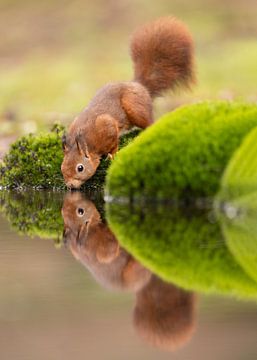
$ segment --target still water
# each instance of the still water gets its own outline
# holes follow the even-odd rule
[[[184,204],[183,210],[167,205],[152,206],[117,204],[104,204],[101,194],[30,192],[2,192],[0,198],[0,360],[61,359],[179,359],[183,360],[216,359],[250,360],[257,358],[257,284],[256,263],[252,263],[245,244],[250,241],[251,254],[255,252],[254,234],[243,231],[242,220],[234,222],[228,219],[216,220],[212,208],[203,208],[201,203],[196,209]],[[244,222],[250,229],[250,222],[247,218]]]

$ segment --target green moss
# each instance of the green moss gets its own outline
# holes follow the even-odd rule
[[[0,210],[10,223],[12,229],[18,233],[23,235],[27,235],[33,237],[38,236],[42,238],[53,238],[57,243],[62,236],[63,222],[61,212],[63,197],[63,193],[59,192],[35,191],[27,191],[23,192],[17,191],[0,191]]]
[[[42,134],[24,136],[13,143],[8,154],[4,158],[3,163],[0,167],[0,185],[9,188],[25,188],[30,187],[47,189],[52,188],[56,188],[60,189],[65,187],[61,170],[61,165],[63,158],[61,139],[63,134],[64,129],[59,126],[55,126],[51,132]],[[95,175],[88,181],[84,184],[83,189],[101,189],[105,180],[106,171],[110,164],[110,161],[103,158]],[[120,147],[124,146],[138,134],[139,130],[135,130],[121,137],[120,143]]]
[[[257,126],[248,134],[229,162],[223,175],[221,183],[221,187],[218,195],[217,196],[220,201],[236,201],[243,196],[247,196],[252,192],[256,192],[257,188]],[[244,204],[247,206],[251,206],[251,202]]]
[[[129,206],[112,203],[107,206],[107,219],[110,226],[120,243],[124,247],[144,265],[164,279],[186,289],[207,293],[230,295],[241,298],[252,298],[257,299],[257,283],[249,277],[236,261],[228,249],[224,241],[221,230],[217,222],[209,223],[210,212],[191,209],[184,210],[172,207],[156,205],[148,208],[135,205]]]
[[[257,106],[253,104],[244,104],[224,102],[204,102],[181,108],[163,117],[155,124],[142,133],[135,141],[119,153],[109,169],[107,179],[107,193],[114,197],[120,197],[181,198],[187,195],[196,197],[203,196],[212,196],[217,192],[223,171],[233,153],[248,132],[257,125]]]
[[[13,188],[30,186],[48,188],[57,186],[63,186],[63,182],[60,170],[63,155],[61,145],[61,137],[64,130],[59,130],[48,133],[36,135],[29,134],[31,135],[24,136],[12,144],[9,152],[4,159],[4,164],[0,167],[1,176],[0,185]]]
[[[248,197],[247,202],[251,201],[254,203],[255,209],[252,207],[247,209],[245,206],[237,208],[238,214],[231,218],[223,215],[221,219],[222,227],[226,240],[227,245],[233,255],[238,262],[249,276],[251,276],[257,283],[257,226],[256,222],[257,210],[257,192]]]
[[[228,247],[236,259],[249,275],[257,281],[257,224],[256,220],[257,216],[257,128],[254,128],[245,138],[240,147],[236,150],[227,167],[222,178],[220,190],[216,198],[216,203],[217,213],[220,219]]]

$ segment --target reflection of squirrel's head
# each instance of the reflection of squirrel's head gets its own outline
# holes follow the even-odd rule
[[[72,192],[68,192],[65,197],[63,202],[62,211],[62,215],[64,223],[64,230],[68,229],[75,233],[79,231],[83,225],[88,224],[96,224],[101,222],[100,215],[95,206],[93,202],[89,200],[80,192],[76,191]]]
[[[172,351],[177,349],[187,343],[191,338],[195,327],[194,310],[195,298],[194,294],[185,291],[165,282],[153,275],[149,283],[136,294],[136,305],[134,311],[134,323],[135,327],[139,333],[146,341],[152,345],[162,349]]]
[[[92,201],[85,198],[81,192],[71,192],[66,195],[63,205],[62,212],[64,223],[64,240],[75,258],[79,260],[94,276],[102,285],[113,288],[126,289],[135,291],[144,286],[150,277],[150,272],[133,259],[124,249],[120,248],[118,241],[106,224],[102,222],[100,215]]]
[[[108,263],[112,261],[118,255],[119,249],[119,245],[111,232],[101,221],[100,215],[93,202],[87,199],[79,192],[71,192],[66,195],[62,209],[62,214],[64,222],[64,240],[67,244],[73,254],[77,259],[81,258],[83,251],[94,252],[99,262]]]
[[[63,137],[63,144],[64,158],[61,166],[61,170],[63,174],[66,185],[70,188],[79,188],[87,180],[93,176],[99,164],[99,157],[89,153],[87,146],[81,135],[77,135],[73,142],[70,138],[68,141],[66,136]]]

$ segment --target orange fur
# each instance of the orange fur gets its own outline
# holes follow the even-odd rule
[[[164,350],[173,351],[186,344],[192,337],[195,327],[195,294],[183,290],[171,284],[166,283],[157,277],[153,275],[150,282],[141,290],[137,293],[136,300],[136,305],[134,311],[134,323],[135,327],[141,336],[149,343]]]
[[[136,126],[144,129],[153,123],[152,107],[152,99],[168,89],[174,89],[178,86],[189,86],[194,82],[193,59],[193,43],[190,34],[183,23],[171,17],[165,17],[145,25],[135,32],[131,44],[131,53],[135,70],[135,80],[130,82],[110,83],[101,88],[86,108],[75,119],[70,126],[67,136],[64,140],[64,158],[61,169],[67,186],[73,188],[78,188],[87,180],[94,175],[103,155],[113,156],[117,151],[119,138],[122,133]],[[78,172],[78,164],[83,164],[83,171]]]
[[[148,93],[143,94],[143,91],[137,93],[137,92],[133,91],[133,92],[129,89],[125,89],[122,95],[121,100],[121,104],[126,113],[129,120],[133,125],[143,129],[149,126],[153,122],[152,107],[152,102],[148,94]]]
[[[190,86],[195,80],[194,74],[193,49],[193,41],[190,33],[184,24],[171,16],[162,18],[141,27],[135,33],[131,42],[131,54],[134,62],[135,80],[139,82],[145,86],[153,97],[160,95],[164,90],[173,89],[178,86]]]
[[[73,256],[83,264],[103,286],[114,289],[119,289],[137,291],[148,282],[151,274],[130,255],[120,247],[118,242],[114,235],[105,223],[101,219],[100,215],[95,206],[90,200],[86,199],[82,193],[78,192],[67,193],[62,208],[62,214],[64,222],[64,239]],[[83,209],[84,213],[83,216],[78,216],[78,209]]]

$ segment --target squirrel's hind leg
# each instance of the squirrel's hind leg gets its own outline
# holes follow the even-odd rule
[[[152,101],[150,96],[146,90],[140,88],[140,91],[128,88],[124,92],[121,98],[121,104],[126,114],[129,121],[132,125],[143,129],[147,127],[153,123],[152,106]]]
[[[91,135],[90,140],[93,147],[98,150],[99,155],[106,155],[111,154],[112,156],[117,152],[118,148],[119,136],[118,121],[108,114],[102,114],[97,117],[95,121],[95,129],[94,133],[90,134]]]

